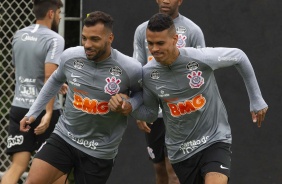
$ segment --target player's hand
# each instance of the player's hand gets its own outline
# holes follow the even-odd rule
[[[29,116],[29,118],[25,116],[20,122],[20,131],[24,132],[28,132],[31,127],[30,128],[30,124],[34,122],[35,120],[35,118],[31,116],[30,118]]]
[[[268,107],[267,107],[263,109],[262,109],[255,113],[256,112],[251,112],[253,123],[257,123],[257,126],[260,127],[261,127],[262,121],[264,121],[265,116],[268,109]]]
[[[49,126],[51,119],[51,115],[47,114],[45,114],[42,118],[40,124],[34,129],[34,133],[37,135],[43,134],[47,129]]]
[[[59,93],[60,94],[65,95],[67,93],[68,89],[68,86],[65,82],[61,87]]]
[[[147,133],[150,133],[151,131],[151,130],[148,125],[145,121],[137,120],[137,125],[139,129]]]
[[[127,95],[123,94],[119,93],[121,94],[117,94],[111,97],[111,99],[110,99],[108,104],[110,109],[112,110],[110,111],[121,113],[124,115],[128,115],[130,112],[131,114],[132,108],[131,104],[126,100],[130,98]]]

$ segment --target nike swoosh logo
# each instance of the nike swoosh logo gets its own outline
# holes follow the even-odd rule
[[[71,77],[76,78],[78,78],[82,76],[73,75],[75,74],[71,73]]]
[[[220,168],[223,169],[230,169],[226,167],[225,167],[221,165],[220,164]]]
[[[167,85],[162,85],[164,86],[156,86],[156,90],[158,90],[166,86]]]

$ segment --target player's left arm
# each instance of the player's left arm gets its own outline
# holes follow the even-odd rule
[[[206,52],[206,62],[214,69],[231,66],[235,66],[238,71],[242,77],[244,81],[247,91],[250,102],[250,109],[252,117],[253,122],[257,124],[260,128],[263,120],[264,121],[268,106],[264,100],[262,96],[261,91],[258,84],[254,70],[246,54],[242,50],[234,48],[208,48],[203,52]]]

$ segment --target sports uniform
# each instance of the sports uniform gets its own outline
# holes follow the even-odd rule
[[[193,178],[184,176],[188,173],[183,172],[183,168],[179,169],[177,166],[186,164],[187,161],[191,161],[193,156],[203,152],[218,143],[226,143],[228,151],[228,143],[230,146],[232,140],[230,126],[228,122],[227,113],[221,98],[219,92],[214,75],[214,70],[224,67],[235,66],[243,78],[246,86],[250,101],[250,110],[255,112],[268,106],[262,97],[252,66],[244,52],[239,49],[231,48],[203,48],[199,49],[191,48],[179,48],[180,54],[176,60],[170,66],[165,66],[153,60],[143,67],[143,94],[144,106],[142,106],[132,113],[133,117],[150,123],[157,118],[157,114],[159,103],[163,111],[163,116],[166,129],[166,135],[165,140],[168,152],[168,156],[181,183],[194,183]],[[197,167],[189,165],[194,169],[198,169],[203,176],[210,170],[205,170],[204,164],[198,163]],[[230,160],[227,166],[222,163],[218,163],[218,170],[229,170]]]
[[[7,141],[7,153],[12,154],[16,152],[27,151],[32,152],[38,148],[52,132],[59,117],[61,106],[57,97],[53,106],[53,112],[49,127],[43,134],[36,136],[33,130],[35,128],[39,125],[41,118],[45,113],[44,111],[35,123],[31,126],[32,130],[27,133],[20,132],[19,127],[19,123],[34,102],[38,95],[44,84],[45,76],[44,72],[46,63],[51,63],[59,65],[59,57],[63,51],[64,47],[64,39],[58,34],[43,25],[34,24],[16,32],[13,39],[12,44],[13,57],[12,61],[15,68],[15,77],[16,79],[15,92],[10,113],[10,118],[9,135]]]
[[[175,25],[178,36],[178,40],[177,45],[178,48],[185,47],[193,47],[197,48],[201,47],[205,47],[205,43],[204,36],[199,26],[197,26],[194,22],[187,18],[179,14],[180,15],[173,20]],[[148,147],[147,147],[151,160],[155,163],[162,162],[167,154],[165,146],[165,127],[163,121],[162,114],[160,108],[159,116],[158,120],[151,124],[150,125],[148,121],[148,126],[150,126],[151,132],[149,133],[145,133],[146,140]],[[153,57],[148,49],[148,45],[146,39],[146,31],[148,20],[138,26],[135,32],[134,39],[134,50],[133,57],[137,59],[143,66],[148,62],[153,59]]]
[[[37,117],[48,100],[59,91],[61,85],[67,80],[69,86],[66,98],[64,110],[57,123],[54,131],[55,139],[53,134],[51,139],[47,141],[46,145],[50,145],[57,146],[52,141],[59,138],[62,143],[75,150],[74,153],[80,152],[97,159],[103,159],[104,162],[113,161],[106,168],[111,168],[106,172],[110,173],[113,162],[118,152],[118,147],[122,139],[122,136],[127,126],[127,117],[119,113],[109,111],[108,102],[112,95],[119,93],[129,94],[129,90],[133,95],[142,90],[140,83],[142,76],[142,68],[140,63],[136,60],[130,57],[124,55],[115,49],[111,49],[111,54],[107,59],[97,62],[91,61],[86,58],[84,47],[80,46],[65,50],[61,57],[61,63],[57,71],[52,74],[39,96],[34,105],[26,116],[32,116]],[[76,165],[81,158],[83,162],[84,156],[80,157],[79,154],[76,158],[65,157],[60,160],[57,156],[63,153],[69,154],[69,149],[64,149],[60,146],[61,153],[55,153],[49,152],[51,159],[46,156],[46,152],[39,151],[36,155],[36,157],[44,160],[65,173],[70,171],[73,165],[76,171],[74,171],[76,182],[86,180],[86,183],[96,182],[96,181],[78,174],[75,168],[84,168],[80,165]],[[129,101],[132,105],[133,109],[140,105],[133,101]],[[107,180],[108,176],[103,175],[103,183]],[[86,169],[82,172],[86,173],[90,169]],[[46,149],[44,144],[42,149]]]

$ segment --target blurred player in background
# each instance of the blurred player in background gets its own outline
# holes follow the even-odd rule
[[[8,131],[7,148],[6,153],[12,156],[12,163],[8,170],[5,173],[2,179],[2,184],[16,184],[21,176],[27,169],[31,156],[51,134],[60,115],[61,106],[57,97],[50,100],[45,109],[31,127],[31,131],[24,133],[20,131],[20,121],[25,115],[37,97],[44,84],[52,73],[56,70],[59,64],[59,59],[65,45],[64,38],[57,33],[60,20],[61,7],[63,7],[61,0],[34,0],[33,12],[36,18],[36,23],[17,31],[13,37],[12,46],[13,57],[12,61],[15,68],[15,75],[16,79],[15,92],[9,116],[10,116],[10,122]],[[56,182],[60,183],[64,183],[66,177],[63,177]]]

